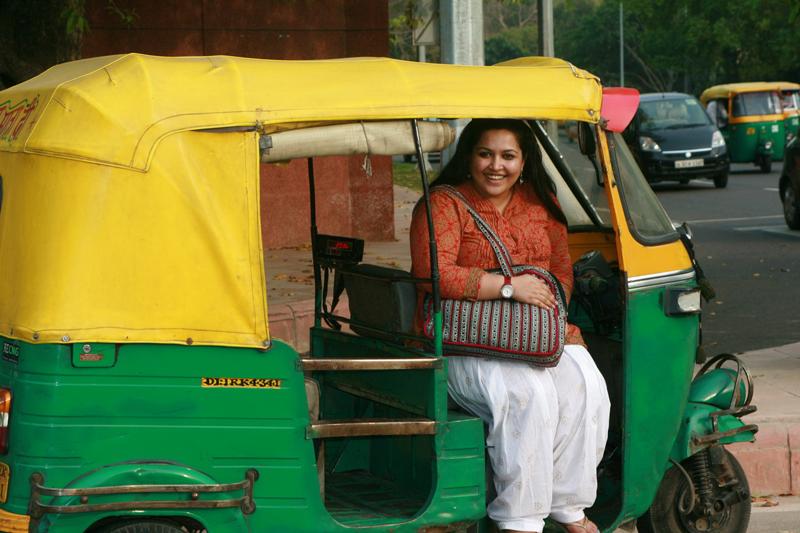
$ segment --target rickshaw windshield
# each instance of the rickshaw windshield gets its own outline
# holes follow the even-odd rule
[[[609,147],[612,152],[616,166],[616,171],[626,217],[632,233],[636,239],[644,244],[660,244],[677,240],[679,237],[673,226],[672,222],[645,178],[620,133],[613,133],[610,138],[612,142]]]
[[[769,91],[754,92],[742,93],[735,96],[733,100],[733,117],[765,115],[781,114],[781,105],[777,93]]]
[[[683,97],[641,102],[639,107],[641,119],[641,128],[647,130],[676,128],[707,125],[711,122],[696,99]]]

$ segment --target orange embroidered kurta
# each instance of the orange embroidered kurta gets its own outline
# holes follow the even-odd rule
[[[548,270],[560,280],[569,301],[573,285],[572,265],[569,254],[566,227],[552,217],[530,187],[514,187],[514,193],[503,214],[488,200],[481,197],[470,183],[466,182],[457,187],[480,215],[495,231],[507,247],[515,264],[534,265]],[[431,199],[440,275],[440,290],[443,298],[476,300],[480,286],[480,279],[486,270],[499,268],[499,263],[487,239],[480,231],[462,203],[446,194],[434,190]],[[420,204],[413,215],[410,233],[412,276],[422,278],[430,277],[429,245],[428,230],[424,208]],[[584,344],[578,327],[570,324],[567,329],[566,344]],[[417,323],[421,323],[421,304],[418,308]],[[420,286],[422,292],[431,287]]]

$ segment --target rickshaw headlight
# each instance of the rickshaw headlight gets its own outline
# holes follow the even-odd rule
[[[724,138],[719,131],[713,131],[711,143],[712,148],[718,148],[725,147],[726,145]]]
[[[643,151],[647,151],[660,152],[661,148],[651,137],[647,136],[640,136],[639,139],[640,147]]]
[[[677,316],[695,314],[701,313],[701,294],[699,288],[684,289],[674,288],[669,288],[665,290],[664,301],[664,311],[667,316]]]
[[[772,148],[773,144],[773,142],[771,141],[766,141],[764,144],[764,148],[765,150],[769,150]]]

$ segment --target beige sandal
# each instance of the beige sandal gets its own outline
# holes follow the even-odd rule
[[[566,533],[579,533],[574,529],[578,528],[580,532],[591,533],[600,533],[598,526],[589,520],[585,515],[582,519],[575,522],[565,523],[558,522],[554,520],[554,523],[561,527]]]

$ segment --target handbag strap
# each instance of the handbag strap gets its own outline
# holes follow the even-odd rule
[[[473,218],[478,228],[481,232],[488,240],[496,256],[502,272],[506,276],[513,276],[512,266],[513,262],[511,255],[503,242],[493,229],[478,213],[472,206],[466,197],[454,187],[449,185],[436,186],[435,190],[439,190],[462,203]]]

